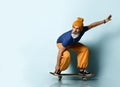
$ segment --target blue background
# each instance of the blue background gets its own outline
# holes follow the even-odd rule
[[[119,86],[119,81],[120,63],[119,65],[120,58],[119,53],[120,55],[120,45],[119,47],[120,41],[120,15],[119,11],[120,5],[119,6],[120,0],[1,0],[0,3],[0,87],[58,87],[82,87],[108,87]],[[77,17],[84,17],[84,25],[87,25],[96,21],[102,20],[106,18],[110,14],[112,14],[112,20],[106,24],[101,25],[92,29],[85,33],[80,42],[86,45],[90,48],[90,58],[88,70],[95,73],[96,77],[84,83],[82,80],[73,80],[69,77],[63,79],[62,83],[57,82],[57,77],[53,77],[53,76],[49,74],[49,71],[53,71],[56,63],[57,52],[56,41],[59,35],[71,29],[71,25]],[[76,70],[74,65],[76,61],[73,60],[69,68],[65,72],[73,72]],[[72,57],[77,56],[73,55]]]

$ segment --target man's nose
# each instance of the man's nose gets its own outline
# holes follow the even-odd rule
[[[76,28],[75,31],[76,32],[77,32]]]

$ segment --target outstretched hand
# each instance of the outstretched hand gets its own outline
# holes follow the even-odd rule
[[[112,15],[110,15],[105,19],[105,23],[111,20]]]

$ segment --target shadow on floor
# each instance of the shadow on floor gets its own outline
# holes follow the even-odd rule
[[[99,87],[98,84],[98,82],[96,81],[88,81],[74,80],[66,80],[62,81],[54,83],[48,87]]]

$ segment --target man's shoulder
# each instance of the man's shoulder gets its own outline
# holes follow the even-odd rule
[[[70,35],[72,31],[73,30],[70,30],[65,32],[61,35]]]
[[[72,30],[70,30],[65,32],[58,38],[60,38],[65,39],[70,37],[71,35]]]
[[[65,32],[66,33],[71,33],[72,31],[72,29]]]

